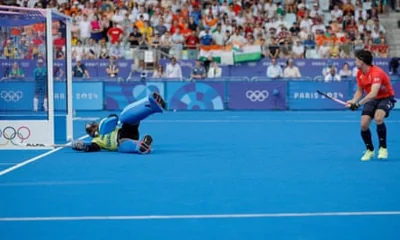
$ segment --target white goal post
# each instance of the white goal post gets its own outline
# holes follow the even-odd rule
[[[0,27],[22,27],[39,23],[45,24],[45,35],[46,55],[44,57],[45,66],[47,70],[47,90],[47,104],[47,108],[44,112],[41,118],[35,118],[35,110],[16,113],[12,111],[14,104],[30,101],[29,96],[25,96],[22,91],[15,82],[0,80],[0,92],[3,91],[3,96],[0,100],[0,104],[4,104],[6,111],[0,114],[0,150],[9,149],[34,149],[47,148],[56,143],[56,136],[57,132],[62,132],[65,140],[64,143],[73,139],[72,73],[71,44],[71,27],[72,19],[68,16],[64,15],[53,9],[35,9],[0,5]],[[53,21],[62,21],[65,26],[65,71],[65,83],[66,106],[63,115],[55,115],[54,88],[55,84],[53,80],[54,66],[53,42],[54,42],[52,30],[53,26]],[[36,83],[34,79],[29,86],[35,91],[34,87]],[[32,75],[34,73],[27,73],[24,75]],[[19,101],[4,101],[10,99]],[[20,116],[18,118],[14,117],[16,115]],[[56,122],[61,120],[61,124]],[[44,99],[46,97],[44,92]]]

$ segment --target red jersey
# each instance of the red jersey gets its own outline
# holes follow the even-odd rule
[[[357,73],[356,77],[358,86],[361,88],[368,94],[370,93],[372,85],[375,84],[381,84],[381,86],[376,97],[378,99],[380,99],[393,96],[395,95],[389,76],[380,68],[376,66],[371,66],[369,71],[365,74],[360,70]]]
[[[112,43],[116,43],[119,42],[120,36],[124,33],[123,30],[117,27],[113,27],[109,29],[107,33],[110,36],[111,40],[110,42]]]

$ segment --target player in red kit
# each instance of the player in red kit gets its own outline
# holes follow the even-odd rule
[[[375,156],[374,147],[372,141],[371,132],[369,127],[372,119],[375,119],[379,141],[379,148],[378,159],[388,159],[388,153],[386,139],[386,126],[384,122],[384,119],[389,116],[389,112],[393,108],[396,101],[394,97],[395,95],[389,76],[380,68],[372,64],[373,57],[370,51],[366,50],[361,50],[356,53],[355,63],[358,69],[356,77],[358,88],[354,95],[352,100],[348,101],[346,106],[354,111],[363,105],[361,120],[361,135],[367,149],[361,159],[363,161],[371,160]],[[364,91],[366,95],[362,98]]]

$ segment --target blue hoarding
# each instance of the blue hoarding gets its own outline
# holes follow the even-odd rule
[[[164,97],[164,82],[128,82],[124,83],[110,82],[106,82],[105,85],[105,106],[106,110],[122,110],[126,106],[131,103],[141,99],[148,95],[152,92],[157,92]]]
[[[33,82],[0,82],[0,111],[16,111],[29,110],[33,110],[33,101],[34,97],[35,85]]]
[[[342,105],[323,97],[316,93],[318,89],[345,101],[352,97],[355,86],[355,81],[329,82],[305,81],[259,81],[255,82],[223,80],[219,81],[205,81],[185,82],[181,81],[117,82],[99,82],[93,81],[73,83],[73,110],[121,110],[127,105],[143,98],[154,91],[159,93],[166,99],[168,110],[216,110],[235,109],[245,110],[252,109],[257,110],[280,109],[303,110],[327,110],[344,109]],[[6,112],[19,111],[32,111],[35,86],[34,81],[6,81],[0,83],[0,111]],[[56,111],[66,111],[66,82],[57,82],[54,86],[54,106]],[[398,101],[396,108],[400,107],[400,81],[392,80]]]
[[[171,82],[167,84],[167,96],[168,108],[174,110],[224,110],[225,88],[225,82]]]
[[[0,110],[5,112],[10,111],[29,111],[33,110],[33,103],[35,87],[35,82],[21,82],[4,82],[0,83]],[[103,110],[103,82],[77,82],[73,84],[73,108],[77,110]],[[66,109],[67,94],[66,93],[66,83],[55,83],[54,88],[54,108],[59,111]],[[39,105],[43,102],[41,99]]]
[[[305,82],[303,81],[299,82],[293,81],[289,83],[289,93],[288,91],[290,109],[297,110],[310,110],[317,109],[321,110],[325,109],[329,110],[338,109],[344,109],[344,106],[323,97],[316,92],[316,90],[320,90],[332,96],[345,101],[348,100],[350,91],[350,86],[349,82],[331,82],[327,83],[323,82]]]
[[[73,109],[78,110],[103,110],[103,82],[75,82],[72,89],[73,95],[72,93],[73,101]],[[67,101],[66,94],[66,83],[55,83],[54,90],[54,102],[55,110],[66,110],[66,102]]]

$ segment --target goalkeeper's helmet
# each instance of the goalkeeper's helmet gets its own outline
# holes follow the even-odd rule
[[[92,137],[96,137],[100,134],[98,132],[99,128],[99,124],[96,122],[90,122],[86,124],[85,129],[87,134]]]

